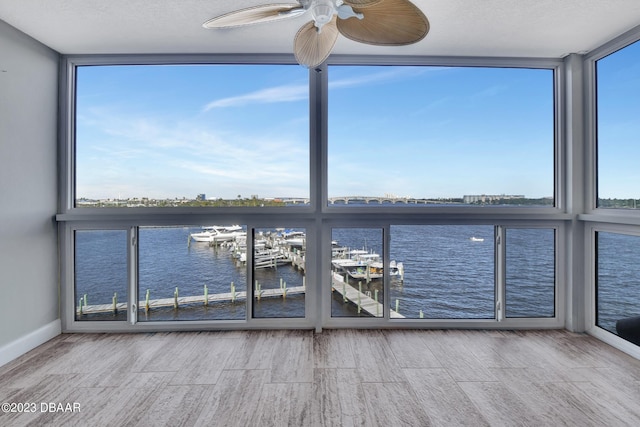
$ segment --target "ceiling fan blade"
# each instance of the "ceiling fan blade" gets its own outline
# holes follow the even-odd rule
[[[375,45],[405,45],[415,43],[423,39],[429,31],[429,21],[419,8],[407,0],[385,0],[364,8],[358,8],[354,6],[354,10],[364,15],[364,19],[351,18],[338,20],[337,25],[339,32],[344,36],[352,40],[363,43]]]
[[[300,15],[307,11],[298,3],[296,4],[273,4],[256,6],[227,13],[213,18],[207,21],[203,25],[204,28],[212,29],[217,28],[225,28],[241,26],[258,23],[268,22]]]
[[[344,0],[344,4],[350,6],[354,8],[365,8],[382,2],[384,0]]]
[[[294,44],[294,51],[296,59],[301,65],[311,68],[319,65],[326,60],[334,46],[339,34],[336,24],[337,19],[334,15],[332,20],[325,24],[319,32],[313,20],[303,26],[298,32],[295,37]]]

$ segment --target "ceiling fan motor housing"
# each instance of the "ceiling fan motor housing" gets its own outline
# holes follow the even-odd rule
[[[315,0],[311,6],[311,12],[314,19],[315,25],[320,32],[323,26],[332,20],[333,15],[337,13],[336,7],[337,7],[336,3],[342,4],[341,0],[335,2],[331,0]]]

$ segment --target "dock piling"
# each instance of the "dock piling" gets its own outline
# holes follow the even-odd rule
[[[261,285],[257,279],[255,282],[255,290],[256,298],[259,300],[261,300],[261,293],[262,295],[261,289]]]

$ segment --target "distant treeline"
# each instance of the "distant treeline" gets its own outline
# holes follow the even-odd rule
[[[286,206],[283,201],[276,199],[245,198],[239,198],[237,199],[225,199],[203,200],[191,200],[180,206],[208,207],[253,207],[276,206]]]
[[[255,197],[247,198],[239,197],[235,199],[150,199],[146,198],[122,200],[97,200],[79,199],[77,205],[79,207],[262,207],[287,206],[282,199],[264,199]],[[539,198],[520,198],[506,197],[470,203],[467,205],[503,205],[526,206],[554,206],[554,199],[549,197]],[[598,207],[605,208],[621,208],[632,209],[640,207],[640,199],[598,199]],[[429,200],[435,204],[464,204],[463,198],[443,198]]]
[[[640,199],[604,199],[598,198],[598,207],[605,208],[618,208],[635,209],[640,207]]]
[[[253,207],[276,206],[286,206],[282,200],[275,199],[245,198],[240,197],[236,199],[213,199],[209,200],[193,199],[151,199],[147,198],[135,199],[113,199],[101,200],[79,199],[76,204],[77,207],[174,207]]]

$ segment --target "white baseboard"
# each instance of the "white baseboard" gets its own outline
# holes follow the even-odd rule
[[[60,318],[20,338],[1,347],[0,348],[0,367],[6,364],[31,350],[57,336],[61,334],[61,323]]]
[[[589,331],[588,329],[587,333],[616,348],[639,360],[640,360],[640,347],[616,335],[601,328],[593,326]]]

